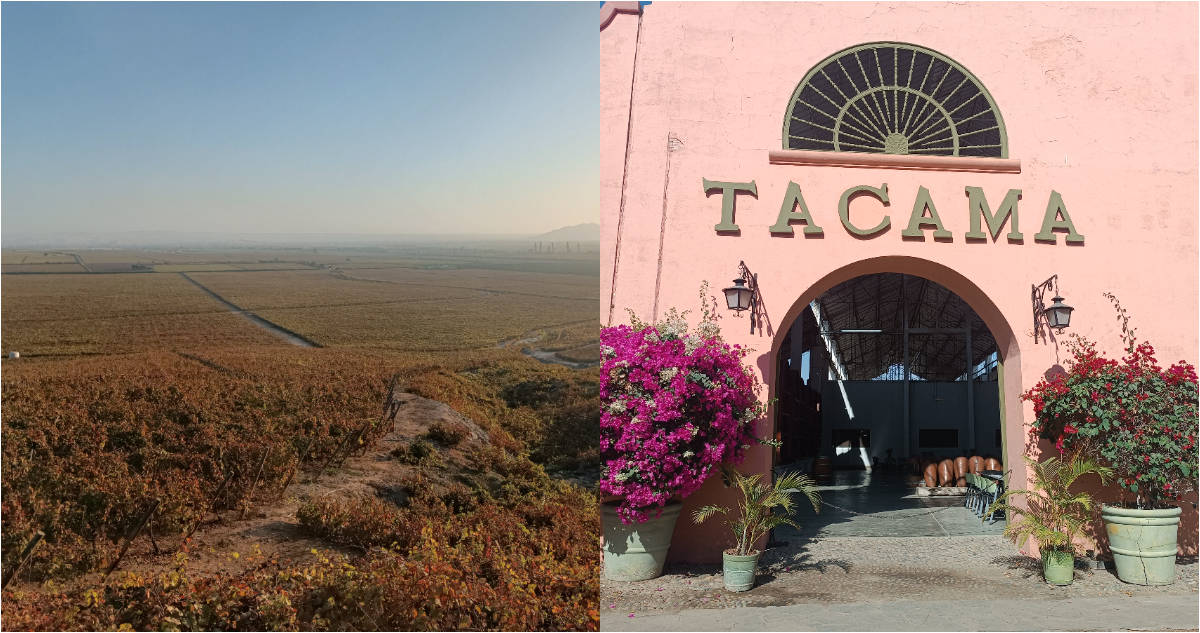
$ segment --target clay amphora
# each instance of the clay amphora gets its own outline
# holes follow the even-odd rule
[[[946,486],[950,485],[954,478],[954,467],[953,462],[949,459],[945,459],[939,464],[938,469],[939,481],[941,486]]]
[[[1000,469],[1000,461],[993,457],[986,457],[984,465],[984,470],[999,471]]]
[[[984,461],[981,456],[976,455],[969,458],[969,471],[973,474],[978,475],[981,470],[983,470]]]
[[[931,463],[925,466],[924,473],[924,479],[927,487],[930,488],[936,487],[938,482],[937,467]]]
[[[967,459],[965,456],[959,456],[954,459],[954,463],[955,477],[959,479],[963,479],[968,468]]]
[[[955,485],[958,487],[966,487],[967,483],[966,484],[966,479],[963,477],[959,477],[957,480]]]

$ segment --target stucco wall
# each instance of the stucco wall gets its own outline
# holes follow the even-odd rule
[[[646,319],[671,307],[698,311],[697,289],[705,279],[717,290],[736,276],[739,259],[759,276],[769,327],[751,336],[747,320],[726,315],[722,325],[726,340],[756,348],[750,359],[770,387],[772,347],[807,302],[841,281],[872,272],[907,272],[936,280],[970,303],[996,337],[1003,360],[1006,446],[1016,483],[1027,476],[1017,456],[1026,450],[1023,423],[1032,418],[1032,406],[1019,400],[1020,393],[1068,356],[1062,344],[1033,344],[1030,287],[1057,273],[1065,301],[1076,308],[1069,332],[1086,336],[1111,356],[1121,351],[1113,308],[1100,293],[1115,292],[1164,365],[1180,360],[1198,363],[1197,153],[1197,7],[1196,3],[940,4],[680,3],[649,4],[642,15],[618,15],[601,33],[604,272],[601,319],[607,324],[627,322],[626,307]],[[1009,157],[1022,161],[1020,174],[771,165],[767,151],[780,149],[783,120],[792,90],[814,64],[842,48],[873,41],[899,41],[925,46],[955,59],[978,77],[994,97],[1007,126]],[[969,220],[965,185],[982,187],[994,209],[1009,188],[1023,190],[1018,214],[1024,242],[964,240]],[[766,228],[775,222],[789,181],[798,183],[823,237],[773,237]],[[720,525],[696,527],[681,518],[670,555],[677,560],[716,560],[726,538]],[[865,197],[851,203],[851,217],[861,226],[872,226],[886,213],[893,226],[873,239],[853,236],[839,223],[837,200],[849,186],[889,184],[890,206]],[[919,186],[928,187],[951,241],[901,239]],[[1079,232],[1087,238],[1081,246],[1035,242],[1052,189],[1060,193]],[[702,180],[757,182],[758,196],[737,195],[738,234],[716,234],[722,193],[702,191]],[[1180,536],[1185,551],[1196,551],[1196,510],[1188,503]],[[685,516],[690,508],[726,495],[716,481],[686,501]],[[745,467],[765,470],[771,461],[767,450],[755,449]],[[631,33],[637,37],[636,77],[624,82],[622,72],[632,71]],[[633,95],[630,118],[618,116],[630,100]]]

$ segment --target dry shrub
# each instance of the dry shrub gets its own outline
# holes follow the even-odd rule
[[[470,436],[470,432],[468,428],[461,423],[443,421],[439,420],[430,425],[425,435],[430,440],[435,441],[449,447],[454,447],[460,444]]]
[[[392,504],[378,499],[370,498],[342,501],[330,498],[318,498],[301,504],[297,514],[300,524],[314,534],[331,541],[368,549],[379,546],[406,551],[416,543],[423,523],[418,515],[403,511]]]
[[[444,464],[436,448],[423,438],[418,437],[406,445],[399,446],[391,451],[391,455],[403,463],[431,467],[440,467]]]

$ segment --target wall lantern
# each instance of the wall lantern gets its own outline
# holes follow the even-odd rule
[[[728,308],[737,312],[750,309],[753,293],[750,289],[744,285],[745,280],[741,278],[733,280],[734,286],[728,287],[723,289],[727,300]]]
[[[733,280],[734,285],[723,289],[727,302],[727,307],[740,315],[741,311],[750,310],[751,335],[754,333],[761,302],[758,295],[757,275],[750,272],[742,260],[739,264],[740,278]]]
[[[1055,329],[1056,333],[1061,333],[1063,329],[1069,326],[1071,314],[1074,308],[1062,303],[1063,298],[1057,295],[1052,299],[1053,304],[1045,310],[1048,324],[1050,327]]]
[[[1033,308],[1035,345],[1041,339],[1048,340],[1048,334],[1043,328],[1043,324],[1059,334],[1069,326],[1071,315],[1073,308],[1065,304],[1057,286],[1057,274],[1040,284],[1032,287],[1031,297]],[[1049,307],[1044,304],[1044,294],[1052,289],[1055,294]]]

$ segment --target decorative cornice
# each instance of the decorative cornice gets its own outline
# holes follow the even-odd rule
[[[769,150],[769,164],[784,165],[823,166],[969,172],[995,173],[1021,173],[1020,160],[982,157],[903,155],[872,153],[797,150]]]
[[[603,30],[614,18],[617,13],[637,14],[641,14],[641,4],[636,0],[609,0],[603,4],[600,10],[600,30]]]

